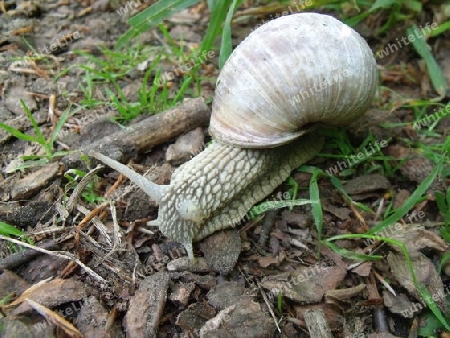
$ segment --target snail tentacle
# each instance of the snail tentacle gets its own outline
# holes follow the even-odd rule
[[[164,195],[168,192],[169,186],[167,185],[158,185],[150,181],[143,176],[137,173],[131,169],[121,163],[110,158],[96,151],[91,151],[89,155],[101,161],[117,171],[121,173],[127,177],[132,181],[140,188],[158,204],[159,204]]]

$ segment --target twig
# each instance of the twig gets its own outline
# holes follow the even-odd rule
[[[281,333],[281,330],[278,324],[277,318],[276,317],[272,309],[272,307],[259,282],[257,281],[256,280],[257,285],[260,290],[261,294],[262,295],[265,302],[268,307],[270,313],[276,325],[279,332]]]
[[[275,218],[277,214],[277,210],[269,210],[266,214],[263,223],[258,244],[261,248],[264,248],[266,242],[269,236],[270,232],[273,227],[275,222]]]
[[[397,296],[395,290],[385,281],[383,277],[378,274],[375,270],[372,270],[372,273],[373,271],[375,277],[386,287],[389,292],[390,292],[395,296]]]
[[[90,171],[83,177],[74,190],[68,200],[66,206],[67,211],[71,214],[74,209],[77,201],[79,197],[82,193],[87,185],[91,182],[95,175],[100,169],[105,168],[101,165],[98,165],[98,166]]]
[[[7,269],[11,269],[24,264],[33,258],[41,254],[41,253],[35,250],[28,249],[12,254],[0,261],[0,266]],[[51,250],[57,247],[57,243],[54,241],[50,241],[41,244],[44,249],[49,249]]]
[[[14,239],[1,235],[0,234],[0,239],[2,239],[10,242],[16,244],[44,253],[49,255],[58,257],[70,260],[76,263],[86,271],[91,276],[98,281],[104,283],[108,282],[90,268],[83,263],[77,258],[72,255],[71,253],[63,251],[51,251]]]
[[[102,204],[98,206],[81,220],[81,222],[76,226],[75,231],[76,229],[75,236],[75,247],[78,247],[79,245],[80,232],[87,224],[90,221],[102,211],[108,204],[108,202],[103,202]]]

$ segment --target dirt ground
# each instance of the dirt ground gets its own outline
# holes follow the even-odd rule
[[[44,155],[43,149],[36,143],[17,138],[0,128],[1,157],[0,190],[0,220],[26,232],[29,242],[0,237],[0,337],[309,337],[312,327],[327,326],[332,337],[413,337],[428,311],[410,275],[407,261],[399,248],[373,239],[340,239],[334,244],[360,254],[379,254],[382,260],[362,261],[349,259],[325,246],[319,247],[319,237],[309,205],[269,211],[262,216],[244,220],[237,228],[217,233],[194,245],[194,254],[200,258],[195,266],[189,266],[183,246],[165,237],[155,228],[145,224],[158,216],[158,207],[147,195],[115,171],[108,169],[94,170],[94,164],[81,159],[79,153],[53,158],[43,165],[17,170],[21,156]],[[86,96],[82,89],[85,73],[78,65],[88,65],[88,58],[73,51],[80,50],[103,58],[99,45],[112,48],[129,26],[117,10],[122,5],[105,1],[11,1],[0,2],[0,29],[0,121],[28,134],[33,134],[32,124],[18,100],[25,102],[45,137],[49,137],[63,111],[80,103]],[[376,59],[381,81],[376,101],[363,119],[348,130],[349,140],[358,145],[371,133],[380,142],[384,159],[368,161],[341,181],[352,203],[325,176],[319,179],[320,199],[324,214],[323,238],[346,234],[362,234],[381,220],[388,207],[400,208],[436,166],[415,144],[418,139],[429,147],[445,141],[450,129],[449,117],[443,118],[435,128],[436,136],[424,139],[413,126],[414,116],[405,105],[410,101],[437,98],[421,57],[410,46]],[[178,109],[191,120],[166,133],[152,146],[123,149],[129,130],[154,123],[148,116],[140,116],[125,127],[111,121],[115,111],[107,106],[81,109],[64,124],[54,145],[57,151],[84,149],[109,141],[122,151],[119,159],[158,184],[169,184],[174,169],[202,150],[210,138],[207,132],[208,115],[218,72],[218,60],[216,55],[202,64],[201,99],[182,103]],[[434,197],[435,191],[446,192],[450,177],[444,175],[434,181],[424,198],[399,221],[381,235],[405,243],[417,273],[417,280],[424,284],[439,310],[448,318],[447,288],[449,281],[447,264],[438,272],[437,267],[449,248],[439,229],[444,222]],[[199,46],[208,24],[209,14],[204,3],[172,17],[164,23],[175,41],[182,39],[187,46]],[[401,24],[380,38],[372,33],[384,18],[374,15],[355,27],[375,53],[402,36]],[[450,85],[450,40],[448,32],[428,41],[445,77]],[[119,83],[129,102],[138,102],[138,92],[146,69],[135,67]],[[236,21],[233,27],[233,40],[236,44],[271,16],[259,14]],[[166,39],[159,29],[140,34],[135,43],[148,46],[160,46]],[[310,172],[293,172],[292,178],[300,187],[297,198],[309,198]],[[413,20],[418,25],[436,21],[439,6],[430,5]],[[327,171],[339,164],[340,157],[319,156],[308,163]],[[292,184],[286,183],[277,188],[267,201],[282,201],[290,198]],[[95,99],[108,101],[105,86],[101,83],[92,91]],[[336,145],[328,142],[321,154],[339,154]],[[163,70],[174,70],[178,65],[162,61]],[[360,151],[376,153],[372,142]],[[388,175],[381,169],[383,165],[397,168]],[[83,180],[77,171],[90,172]],[[360,208],[356,202],[369,206],[371,211]],[[249,1],[248,10],[259,2]],[[448,92],[441,102],[448,103]],[[448,169],[448,157],[443,164]]]

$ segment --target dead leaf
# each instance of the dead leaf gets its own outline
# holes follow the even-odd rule
[[[296,301],[310,303],[319,302],[323,297],[325,292],[332,290],[341,282],[346,275],[347,271],[340,267],[329,267],[318,264],[312,267],[306,268],[300,268],[288,273],[284,273],[272,276],[265,277],[261,282],[262,287],[273,292],[281,293],[283,296]]]
[[[332,300],[337,300],[339,301],[346,300],[353,297],[361,294],[366,287],[366,285],[364,284],[360,284],[356,286],[351,288],[338,289],[327,291],[325,294],[325,298],[327,302],[331,301]]]
[[[384,305],[393,313],[402,315],[409,318],[415,315],[409,311],[412,307],[413,303],[409,299],[406,294],[402,293],[395,296],[391,293],[385,290],[383,292]]]
[[[319,310],[319,309],[323,311],[328,324],[331,330],[334,331],[338,330],[342,328],[344,322],[344,318],[341,311],[337,305],[331,304],[319,304],[315,305],[294,306],[295,313],[300,322],[299,324],[303,327],[307,327],[304,318],[304,312],[312,310]]]
[[[280,254],[275,257],[268,256],[260,257],[258,260],[258,262],[259,266],[265,268],[273,264],[273,265],[277,266],[282,262],[283,262],[286,257],[285,253],[283,252],[280,253]]]
[[[390,234],[389,238],[397,240],[403,242],[405,245],[407,250],[411,257],[416,257],[414,256],[420,255],[420,250],[427,248],[432,248],[437,250],[443,252],[448,249],[448,247],[444,240],[439,236],[433,232],[428,230],[425,230],[423,226],[416,224],[412,224],[404,226],[400,227],[397,227],[397,231]],[[389,244],[391,247],[400,252],[402,250],[398,246],[393,244]]]
[[[448,304],[444,296],[445,294],[442,281],[433,264],[425,255],[420,254],[410,260],[412,264],[417,278],[417,282],[424,285],[433,299],[443,312],[447,312]],[[393,274],[398,283],[410,292],[413,297],[423,302],[419,292],[414,285],[407,261],[403,255],[390,252],[388,255],[387,260]]]
[[[352,269],[351,271],[363,277],[368,277],[372,269],[373,262],[365,262]]]

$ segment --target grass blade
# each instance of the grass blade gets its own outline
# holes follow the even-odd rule
[[[119,38],[115,47],[119,49],[123,47],[133,38],[139,35],[140,33],[156,26],[165,19],[180,11],[198,3],[200,0],[161,0],[139,13],[127,21],[131,27],[126,33]]]
[[[332,243],[328,240],[324,242],[326,246],[327,246],[332,250],[342,256],[346,258],[351,259],[365,261],[372,261],[379,260],[383,258],[383,256],[375,255],[370,255],[360,254],[346,249],[338,246],[336,244]]]
[[[243,0],[233,0],[233,2],[229,8],[227,15],[225,19],[221,42],[219,61],[219,69],[221,69],[232,52],[231,28],[231,22],[233,15],[235,11],[239,6]]]
[[[46,144],[45,143],[45,138],[42,133],[37,123],[29,109],[26,105],[22,98],[21,100],[20,98],[20,102],[26,114],[30,120],[35,131],[37,136],[38,142],[39,143],[42,145]]]
[[[248,214],[251,218],[261,214],[269,210],[273,210],[285,207],[298,206],[300,206],[308,204],[314,204],[315,202],[305,199],[300,199],[296,200],[291,200],[271,201],[267,201],[263,202],[256,206],[252,207],[248,213]]]
[[[419,55],[423,58],[427,66],[428,71],[433,87],[436,91],[442,98],[445,96],[447,87],[446,80],[438,64],[432,54],[429,45],[425,41],[423,35],[418,35],[418,27],[414,25],[406,29],[409,38],[411,35],[415,37],[414,39],[409,39]]]
[[[353,201],[352,199],[347,193],[343,187],[339,179],[334,176],[329,176],[330,180],[333,185],[344,197],[349,203],[356,206],[362,210],[366,211],[367,212],[372,212],[372,210],[368,207],[361,203]]]
[[[19,237],[23,235],[24,233],[20,230],[4,222],[0,222],[0,234],[7,236],[13,235]]]
[[[312,212],[318,234],[318,239],[320,243],[322,237],[323,221],[323,212],[320,201],[320,197],[318,183],[318,179],[320,172],[316,167],[312,174],[310,181],[310,198],[312,202]]]
[[[39,143],[38,138],[35,137],[30,135],[25,134],[20,131],[1,122],[0,123],[0,128],[4,129],[15,137],[19,139],[21,139],[27,141],[35,142]]]
[[[343,21],[347,24],[352,27],[356,25],[358,23],[363,20],[367,17],[372,13],[379,9],[392,7],[391,6],[396,3],[395,2],[394,0],[376,0],[369,10],[351,18]]]
[[[450,21],[447,21],[447,22],[440,24],[437,28],[433,30],[429,33],[428,37],[435,37],[441,34],[450,29]]]
[[[213,45],[216,38],[222,29],[222,25],[227,15],[229,9],[231,5],[231,0],[225,0],[217,3],[214,7],[208,27],[201,45],[200,52],[206,51],[210,51]]]
[[[78,106],[75,110],[71,111],[71,106],[69,106],[61,115],[59,118],[57,123],[48,141],[48,143],[52,149],[53,145],[58,136],[59,132],[67,120],[69,118],[84,108],[83,106],[79,107]]]
[[[440,160],[430,174],[417,188],[405,202],[402,206],[397,209],[393,214],[378,224],[367,232],[368,235],[377,233],[382,230],[393,224],[399,220],[403,217],[415,206],[432,183],[442,168],[442,165],[446,154],[443,154]]]

